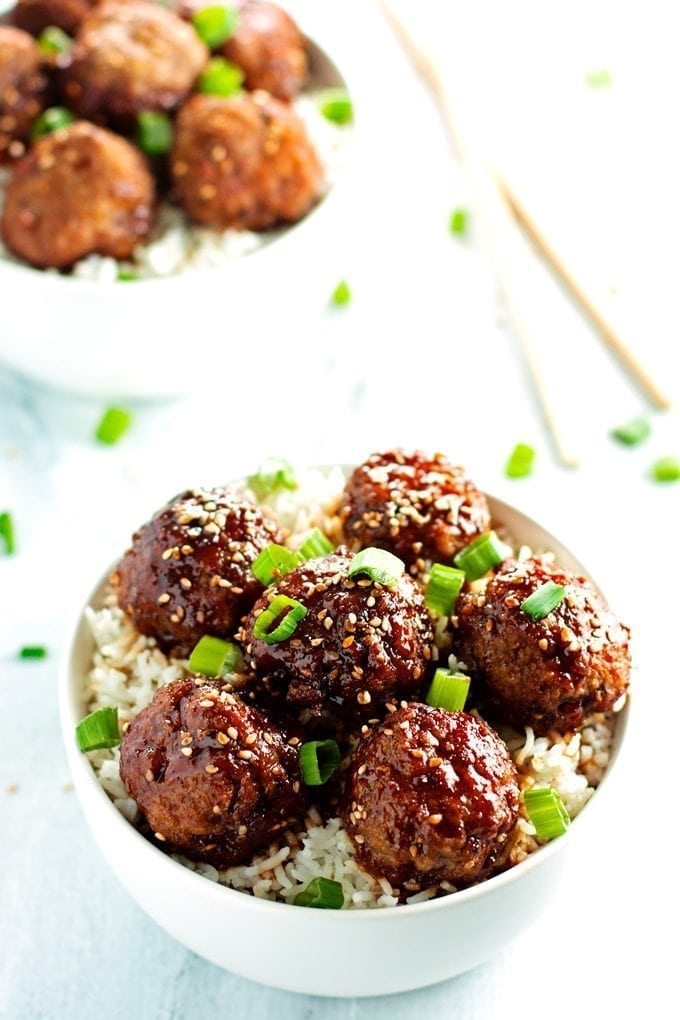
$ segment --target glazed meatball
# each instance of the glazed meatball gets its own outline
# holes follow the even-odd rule
[[[43,30],[49,26],[57,26],[70,35],[74,34],[83,20],[100,0],[18,0],[12,12],[12,19],[15,24],[36,36],[41,34]]]
[[[471,715],[413,703],[391,714],[384,723],[361,741],[352,757],[341,808],[342,820],[355,846],[359,863],[374,876],[387,878],[393,885],[414,889],[445,881],[460,886],[481,880],[502,863],[508,837],[518,817],[519,792],[516,771],[504,742],[485,722]]]
[[[51,134],[39,138],[28,153],[16,164],[7,188],[5,204],[0,223],[0,233],[8,248],[35,267],[67,268],[88,254],[97,253],[119,259],[127,259],[151,228],[155,193],[154,183],[142,154],[123,138],[85,122],[76,122]]]
[[[150,704],[132,720],[121,741],[120,774],[128,792],[137,802],[157,840],[167,849],[181,852],[194,859],[207,861],[219,867],[229,867],[249,859],[254,851],[266,845],[284,827],[300,818],[306,807],[300,772],[296,737],[291,742],[257,710],[240,702],[235,696],[201,677],[189,677],[159,688]]]
[[[228,228],[262,230],[281,222],[293,222],[304,216],[319,197],[322,185],[322,168],[300,119],[284,104],[261,92],[228,98],[204,95],[193,96],[179,111],[170,163],[175,196],[189,216],[201,224],[220,230]]]
[[[581,726],[589,712],[610,710],[628,687],[630,670],[629,629],[620,623],[588,581],[555,565],[550,558],[537,556],[521,562],[510,558],[487,583],[484,594],[463,593],[458,605],[457,653],[474,674],[498,719],[521,728],[528,725],[541,735],[554,728],[562,733]],[[547,582],[566,587],[566,598],[543,619],[535,621],[521,608],[526,599]]]
[[[290,15],[280,7],[265,0],[242,0],[236,6],[237,19],[235,29],[227,41],[217,48],[219,52],[242,70],[245,76],[244,86],[251,91],[261,89],[284,101],[293,99],[304,86],[308,72],[308,63],[304,37]],[[190,20],[197,11],[213,5],[212,0],[181,0],[177,8],[179,14]]]
[[[120,607],[130,616],[139,632],[155,637],[161,646],[178,654],[187,654],[203,634],[227,637],[264,588],[253,574],[251,568],[256,557],[269,543],[283,541],[277,524],[241,493],[227,488],[187,490],[171,501],[134,534],[131,547],[123,558],[112,578]]]
[[[143,0],[112,0],[97,6],[81,25],[72,48],[70,65],[62,72],[61,87],[67,105],[85,118],[109,120],[122,128],[133,124],[138,113],[143,110],[171,111],[187,96],[207,61],[208,51],[193,29],[174,13],[161,5]]]
[[[272,683],[287,685],[287,699],[293,704],[318,710],[332,701],[351,717],[374,716],[391,699],[398,700],[411,694],[422,684],[431,651],[432,631],[422,595],[408,576],[403,574],[394,587],[383,586],[363,576],[348,578],[348,569],[353,557],[341,547],[334,554],[306,561],[268,589],[255,605],[245,622],[242,634],[249,663],[258,673],[268,675]],[[300,602],[307,610],[305,617],[299,621],[292,637],[277,643],[268,643],[255,636],[254,624],[279,593]]]
[[[429,455],[418,451],[411,453],[398,450],[374,454],[350,475],[344,491],[340,513],[346,537],[352,547],[377,546],[390,550],[405,561],[414,575],[423,571],[427,560],[450,564],[453,556],[478,536],[489,530],[490,518],[486,498],[467,477],[460,466],[452,466],[442,454]]]
[[[0,162],[7,157],[16,158],[24,154],[32,123],[44,108],[47,86],[47,78],[43,70],[43,57],[34,39],[27,33],[17,28],[0,24]]]

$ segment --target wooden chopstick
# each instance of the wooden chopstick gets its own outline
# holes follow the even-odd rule
[[[600,335],[607,346],[617,358],[632,380],[651,405],[662,411],[671,407],[671,400],[654,381],[599,308],[553,247],[519,198],[502,177],[496,174],[496,184],[509,207],[542,256],[555,272]]]

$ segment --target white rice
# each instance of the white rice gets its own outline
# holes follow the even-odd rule
[[[175,859],[214,882],[266,899],[292,902],[314,877],[326,877],[342,884],[346,908],[371,908],[397,905],[398,896],[385,879],[377,880],[360,869],[355,859],[352,844],[338,817],[324,821],[313,807],[300,827],[286,831],[281,841],[258,853],[248,865],[219,870],[208,864],[194,862],[180,855]],[[168,659],[158,648],[154,639],[140,636],[109,594],[103,608],[85,610],[96,646],[88,679],[90,694],[88,710],[118,705],[121,726],[128,722],[151,700],[158,687],[185,674],[186,662]],[[589,800],[608,766],[614,732],[613,718],[600,714],[592,716],[579,733],[536,737],[529,726],[523,735],[509,729],[502,734],[518,769],[520,788],[551,786],[560,794],[570,818],[574,818]],[[281,493],[270,503],[282,527],[291,533],[291,542],[301,541],[311,527],[323,527],[332,535],[338,531],[334,512],[345,478],[339,467],[326,474],[309,469],[295,472],[300,484],[296,491]],[[142,820],[135,802],[128,795],[120,778],[118,749],[91,752],[89,756],[101,784],[118,809],[134,825]],[[521,814],[511,838],[510,863],[517,864],[541,846],[528,819]],[[407,897],[406,903],[421,902],[442,892],[456,891],[448,882]],[[465,665],[449,654],[448,667],[465,670]],[[439,657],[447,657],[442,646]]]
[[[128,270],[138,279],[161,278],[177,274],[227,266],[232,260],[245,256],[274,241],[287,227],[257,233],[230,229],[220,232],[191,223],[180,208],[164,201],[159,204],[153,229],[149,238],[136,249],[132,261],[120,263],[113,258],[95,254],[87,256],[74,265],[71,275],[79,279],[107,283],[116,281],[121,268]],[[330,122],[319,111],[316,92],[308,92],[297,98],[292,105],[302,120],[324,170],[323,193],[327,192],[341,173],[345,143],[351,128]],[[11,171],[8,167],[0,167],[0,216]],[[0,257],[17,264],[26,264],[13,255],[0,240]],[[45,270],[53,274],[57,270]]]

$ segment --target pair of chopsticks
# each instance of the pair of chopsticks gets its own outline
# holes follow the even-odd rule
[[[524,254],[525,233],[555,273],[643,396],[652,407],[662,410],[671,407],[670,399],[654,381],[546,237],[523,203],[500,175],[489,170],[472,143],[472,135],[463,129],[459,111],[454,110],[450,93],[435,60],[418,43],[389,0],[381,0],[384,12],[399,41],[433,94],[456,151],[467,173],[486,243],[490,251],[522,351],[541,413],[558,459],[564,466],[573,467],[579,464],[578,454],[570,448],[559,421],[541,367],[536,344],[529,324],[524,295],[527,290],[521,271]]]

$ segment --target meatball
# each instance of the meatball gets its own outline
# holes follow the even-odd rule
[[[480,535],[489,530],[490,518],[486,498],[466,476],[463,468],[451,465],[443,455],[437,453],[432,456],[418,451],[411,453],[398,449],[390,452],[373,454],[351,474],[346,484],[340,510],[340,516],[348,542],[354,547],[374,545],[390,550],[405,561],[414,575],[425,569],[425,560],[450,564],[454,555]]]
[[[154,183],[144,159],[138,151],[124,139],[86,122],[78,122],[40,138],[16,165],[7,187],[5,204],[0,225],[1,238],[13,252],[35,267],[66,268],[85,256],[94,252],[118,259],[127,259],[151,228],[155,193]]]
[[[187,654],[202,635],[228,636],[261,592],[263,587],[250,570],[254,561],[269,542],[282,542],[282,536],[275,522],[238,491],[226,488],[187,490],[171,501],[133,535],[132,547],[127,551],[112,578],[120,607],[126,611],[140,632],[155,637],[161,646],[178,654]]]
[[[203,95],[193,96],[179,111],[170,163],[175,196],[190,217],[198,222],[219,230],[228,228],[263,230],[279,222],[295,222],[307,213],[320,195],[322,184],[322,168],[302,122],[286,105],[261,92],[231,98]]]
[[[174,13],[161,5],[143,0],[112,0],[96,7],[81,25],[72,48],[70,64],[62,71],[61,88],[67,104],[80,115],[92,119],[106,119],[123,128],[128,127],[142,110],[173,110],[188,95],[208,59],[208,51],[193,29]]]
[[[254,851],[268,844],[275,835],[303,815],[306,800],[301,780],[296,737],[289,740],[256,709],[244,704],[228,691],[201,677],[188,677],[159,688],[149,705],[132,720],[121,741],[120,776],[163,847],[226,868],[249,859]]]
[[[487,584],[484,594],[463,593],[458,605],[457,653],[483,685],[482,692],[499,719],[518,727],[531,726],[541,735],[554,728],[562,733],[582,726],[589,712],[610,710],[628,687],[630,670],[629,629],[620,623],[588,581],[555,565],[549,557],[536,556],[521,562],[507,559]],[[536,621],[520,608],[526,599],[548,581],[567,588],[564,600],[544,618]]]
[[[268,589],[255,605],[245,622],[242,634],[249,663],[258,673],[268,675],[271,683],[287,684],[287,700],[293,704],[319,710],[331,701],[352,717],[375,715],[386,702],[406,697],[421,686],[431,653],[432,631],[422,595],[407,575],[402,575],[394,587],[386,587],[365,577],[348,578],[348,569],[353,557],[341,547],[334,554],[306,561]],[[260,615],[279,593],[298,601],[308,610],[289,639],[269,644],[254,635],[254,625]]]
[[[83,20],[100,0],[18,0],[12,12],[12,19],[15,24],[36,36],[41,34],[44,29],[49,26],[57,26],[70,35],[74,34]]]
[[[47,78],[43,71],[43,57],[34,39],[27,33],[17,28],[0,24],[0,162],[7,157],[16,158],[24,154],[32,123],[44,108],[47,86]]]
[[[352,758],[341,806],[342,820],[355,846],[359,863],[374,876],[387,878],[393,885],[414,889],[445,881],[466,886],[487,876],[491,870],[502,865],[508,837],[518,817],[519,793],[516,770],[504,742],[486,723],[472,715],[412,703],[394,713],[360,742]]]

